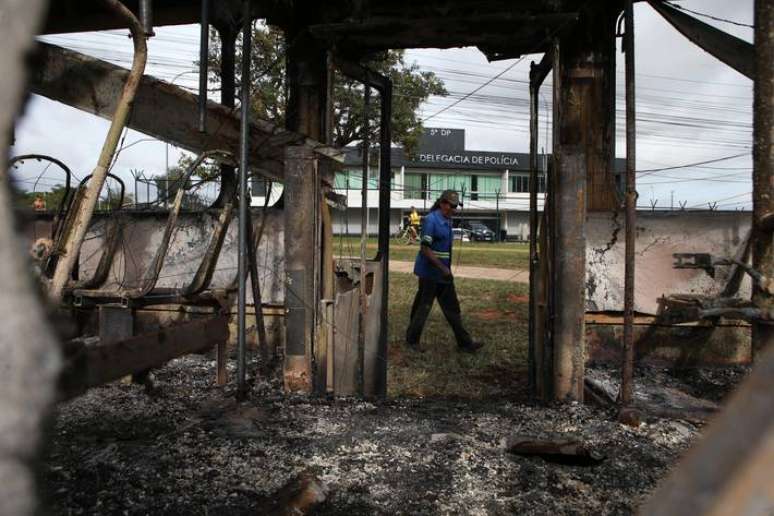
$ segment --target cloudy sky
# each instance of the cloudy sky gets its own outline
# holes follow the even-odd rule
[[[640,205],[647,206],[654,200],[659,208],[684,202],[690,207],[706,207],[706,202],[717,202],[720,209],[749,209],[751,188],[752,112],[752,82],[691,44],[655,13],[644,1],[635,6],[638,128],[637,162]],[[529,61],[541,59],[539,55],[525,56],[521,59],[490,63],[474,48],[441,50],[408,50],[406,59],[442,77],[450,94],[444,98],[431,98],[422,108],[422,117],[430,117],[425,126],[465,128],[468,150],[528,152],[528,79]],[[53,155],[68,164],[80,178],[94,168],[109,122],[34,95],[17,127],[14,154],[35,152]],[[197,81],[193,63],[198,55],[198,26],[161,28],[149,42],[149,62],[146,73],[195,90]],[[50,36],[41,39],[107,60],[128,68],[131,61],[131,44],[125,30],[111,32]],[[160,174],[166,165],[166,146],[162,142],[150,141],[141,133],[129,131],[114,171],[128,180],[130,170],[144,170],[147,175]],[[753,12],[753,0],[687,0],[679,3],[684,7],[742,24],[738,25],[705,18],[701,19],[748,41],[752,41]],[[624,156],[623,54],[618,53],[618,125],[617,156]],[[501,77],[441,114],[433,115],[507,69]],[[660,171],[656,169],[720,159],[729,158],[699,166]],[[550,76],[543,88],[543,105],[550,109]],[[541,117],[541,145],[551,150],[545,137],[546,119]],[[170,146],[169,162],[175,164],[181,152]]]

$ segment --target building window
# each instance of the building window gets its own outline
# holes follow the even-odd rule
[[[510,192],[517,193],[529,193],[529,176],[525,175],[510,175]]]
[[[513,193],[529,193],[529,175],[511,175],[509,179],[510,179],[509,191]],[[537,179],[538,181],[538,193],[544,193],[546,185],[544,175],[540,174]]]
[[[405,175],[404,194],[404,198],[409,199],[424,199],[427,182],[427,174],[407,173]]]

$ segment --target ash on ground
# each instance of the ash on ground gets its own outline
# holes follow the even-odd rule
[[[141,386],[117,383],[98,388],[58,408],[42,479],[46,504],[55,514],[261,514],[274,493],[300,472],[312,472],[327,485],[329,496],[316,514],[631,514],[700,434],[701,426],[682,420],[652,419],[635,429],[616,423],[614,411],[577,404],[547,407],[505,400],[394,399],[380,402],[283,396],[278,382],[256,384],[249,401],[237,404],[229,390],[214,385],[214,363],[205,357],[193,356],[173,361],[155,374],[162,394],[149,398]],[[515,456],[502,449],[501,441],[514,433],[539,438],[571,438],[580,440],[607,457],[595,466],[561,465],[536,457]],[[687,379],[664,371],[645,370],[638,378],[660,376],[696,396],[709,383],[710,399],[717,400],[740,380],[744,373],[695,373]],[[612,376],[614,372],[602,370],[593,374]]]

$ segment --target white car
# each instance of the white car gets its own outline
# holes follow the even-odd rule
[[[453,228],[453,236],[454,240],[458,240],[464,242],[470,242],[470,231],[466,229],[460,228]]]

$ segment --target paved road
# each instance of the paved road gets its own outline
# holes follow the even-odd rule
[[[462,278],[483,279],[521,283],[527,284],[529,279],[529,274],[528,270],[522,270],[504,269],[483,267],[467,266],[453,266],[452,269],[454,276]],[[413,270],[414,263],[406,261],[398,261],[390,260],[390,272],[396,272],[411,273]]]

